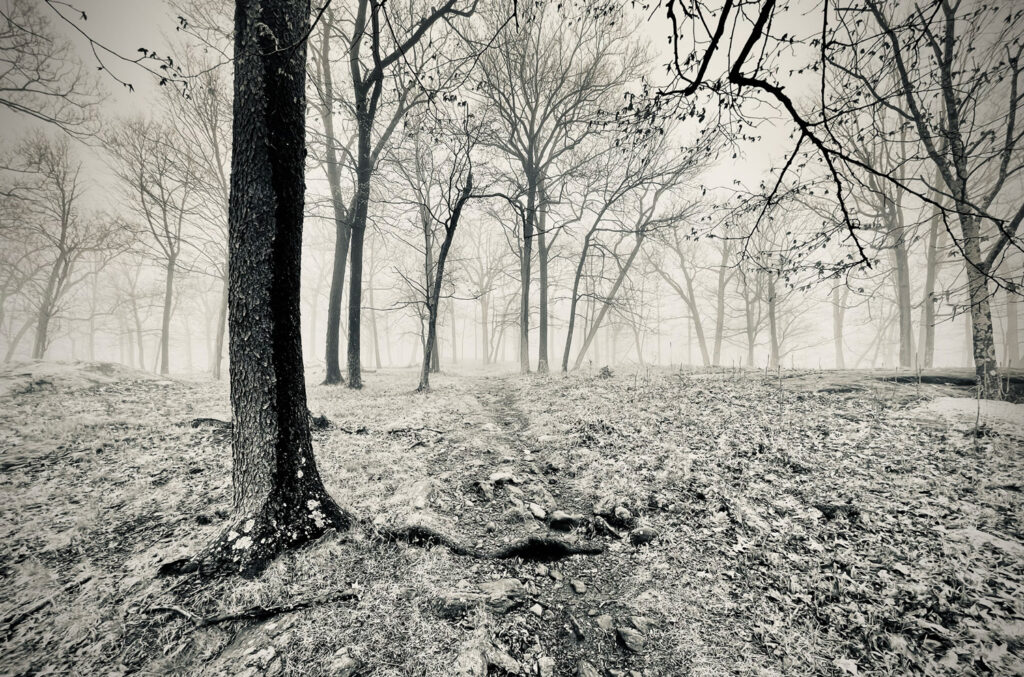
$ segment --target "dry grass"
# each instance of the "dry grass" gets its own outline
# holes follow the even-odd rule
[[[573,674],[578,660],[649,675],[798,674],[1012,673],[1023,665],[1022,558],[1004,549],[1021,539],[1021,439],[928,418],[917,405],[952,390],[865,380],[843,393],[817,392],[830,381],[811,373],[783,382],[754,373],[637,372],[600,380],[587,373],[564,377],[438,376],[432,394],[413,394],[413,372],[372,373],[363,392],[313,385],[309,405],[335,425],[313,436],[318,462],[331,494],[359,513],[387,523],[425,522],[470,543],[493,544],[547,528],[513,508],[515,500],[589,515],[595,500],[612,494],[660,538],[649,548],[605,538],[606,554],[549,563],[559,582],[534,562],[475,560],[432,549],[368,541],[361,533],[336,534],[277,561],[257,580],[154,579],[155,566],[198,547],[222,528],[230,496],[230,451],[222,434],[186,425],[194,416],[224,417],[228,400],[224,385],[158,379],[121,370],[90,381],[75,368],[12,382],[0,405],[2,557],[0,585],[6,618],[52,599],[5,634],[0,663],[8,674],[331,674],[336,655],[352,656],[372,675],[449,675],[462,646],[483,634],[530,670],[542,655],[555,659],[556,674]],[[531,600],[504,615],[477,609],[460,618],[438,613],[436,601],[445,594],[506,576],[523,580]],[[176,613],[146,613],[150,607],[174,605],[202,616],[277,604],[354,587],[359,600],[322,605],[260,623],[236,622],[200,628]],[[644,651],[631,653],[595,623],[602,614],[649,619]],[[497,469],[508,469],[523,481],[485,501],[474,486]],[[1005,544],[970,544],[969,528],[1000,537]],[[857,512],[830,518],[818,506],[855,505]],[[430,500],[419,509],[411,498],[429,480]],[[535,601],[548,611],[542,619],[528,609]],[[584,581],[586,593],[573,592],[569,580]],[[585,632],[581,642],[570,632],[573,622]]]

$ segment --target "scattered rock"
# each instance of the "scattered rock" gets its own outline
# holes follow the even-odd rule
[[[598,377],[602,379],[607,379],[612,377],[613,373],[611,369],[606,365],[600,369],[598,373]]]
[[[542,564],[538,564],[535,570],[538,576],[545,577],[549,575],[550,569],[546,565]]]
[[[577,677],[601,677],[601,673],[590,663],[582,659],[577,666]]]
[[[531,518],[529,513],[522,507],[515,506],[511,507],[503,513],[502,517],[505,522],[512,524],[521,524],[526,522]]]
[[[586,593],[587,589],[586,585],[583,581],[576,579],[570,580],[570,585],[575,593],[580,594]]]
[[[490,667],[495,667],[510,675],[517,675],[522,674],[523,670],[522,665],[510,655],[498,646],[492,644],[484,651],[486,663]]]
[[[490,475],[489,482],[496,487],[501,486],[504,484],[518,484],[519,482],[517,478],[510,472],[506,471],[496,471]]]
[[[627,626],[622,626],[617,629],[617,636],[619,641],[629,650],[635,653],[640,653],[645,649],[646,643],[646,639],[642,633],[638,630]]]
[[[629,535],[631,543],[636,546],[645,545],[649,544],[656,540],[660,535],[658,531],[652,528],[644,527],[633,530]]]
[[[594,516],[592,522],[592,527],[595,534],[608,535],[618,539],[622,539],[623,535],[609,524],[602,516]]]
[[[550,528],[560,531],[569,531],[577,526],[583,520],[583,516],[571,514],[561,510],[555,510],[551,515],[548,523]]]
[[[560,571],[556,569],[552,569],[549,573],[550,577],[557,582],[563,581],[564,576]]]
[[[494,485],[488,481],[477,481],[474,486],[483,498],[489,501],[494,499]]]
[[[539,604],[535,604],[530,607],[529,611],[539,618],[543,616],[544,608]]]
[[[492,521],[488,521],[485,526],[485,531],[488,533],[494,533],[497,529],[497,524]]]
[[[626,507],[619,505],[614,510],[614,516],[618,522],[628,522],[632,520],[632,514]]]
[[[583,626],[572,614],[567,614],[570,629],[573,639],[578,642],[583,642],[586,638],[586,634]]]
[[[476,586],[487,596],[486,602],[491,609],[499,613],[504,613],[525,601],[527,594],[524,585],[517,579],[502,579],[498,580],[480,583]]]
[[[546,516],[546,512],[543,507],[536,503],[529,503],[529,509],[534,517],[540,520],[544,520]]]
[[[361,665],[360,661],[351,655],[349,647],[344,647],[335,653],[330,664],[330,674],[334,677],[354,677],[357,673]]]
[[[599,616],[595,618],[596,625],[602,630],[607,631],[611,631],[614,626],[612,615],[604,614]]]
[[[537,666],[538,673],[540,677],[554,677],[555,671],[555,661],[552,657],[543,656],[538,659]]]

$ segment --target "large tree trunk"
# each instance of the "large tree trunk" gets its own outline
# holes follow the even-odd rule
[[[47,278],[47,283],[43,293],[37,315],[35,337],[32,354],[33,359],[43,359],[49,343],[49,325],[52,318],[62,269],[67,268],[63,252],[57,258]]]
[[[169,371],[169,345],[170,323],[172,312],[174,275],[176,264],[175,258],[171,257],[168,261],[165,273],[165,286],[161,327],[160,348],[160,361],[159,374],[166,375]]]
[[[237,0],[235,18],[234,118],[229,230],[229,337],[233,440],[234,520],[213,545],[189,566],[205,572],[260,572],[277,553],[320,536],[329,528],[346,529],[352,521],[325,491],[313,456],[308,421],[300,332],[300,276],[304,189],[305,33],[309,18],[309,0]]]

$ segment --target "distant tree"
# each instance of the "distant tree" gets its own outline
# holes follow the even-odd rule
[[[27,244],[36,263],[31,268],[39,273],[24,281],[23,289],[28,293],[34,316],[35,338],[32,351],[32,358],[43,359],[52,338],[53,322],[62,311],[71,291],[88,277],[88,273],[80,269],[83,258],[91,255],[95,265],[101,268],[117,250],[118,229],[109,218],[85,212],[82,206],[84,187],[81,177],[81,164],[73,155],[66,137],[55,139],[36,133],[18,146],[11,169],[15,172],[12,189],[7,189],[5,199],[15,202],[20,223],[10,236]]]
[[[164,294],[160,344],[160,374],[167,374],[169,370],[169,348],[176,275],[182,263],[181,258],[190,218],[198,206],[197,194],[200,186],[199,163],[193,149],[179,146],[173,129],[165,123],[138,118],[123,122],[107,135],[107,147],[113,158],[113,169],[120,179],[132,210],[141,223],[138,227],[137,244],[164,269]]]
[[[43,5],[37,0],[9,0],[0,7],[0,105],[16,113],[56,127],[70,135],[81,138],[94,134],[99,129],[95,109],[101,98],[96,81],[73,54],[71,44],[54,33],[49,19],[39,8]]]

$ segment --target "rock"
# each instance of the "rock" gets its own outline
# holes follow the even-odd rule
[[[583,516],[571,514],[561,510],[555,510],[551,515],[548,523],[550,528],[560,531],[569,531],[575,527],[583,520]]]
[[[529,611],[539,618],[543,617],[543,613],[544,611],[543,607],[539,604],[535,604],[530,607]]]
[[[485,524],[485,531],[488,533],[493,533],[497,530],[497,526],[495,522],[490,521]]]
[[[499,613],[504,613],[525,601],[527,594],[524,585],[517,579],[502,579],[498,580],[480,583],[476,586],[487,596],[486,603],[491,609]]]
[[[513,506],[511,507],[503,513],[502,517],[505,522],[512,524],[520,524],[524,523],[530,519],[530,514],[522,507]]]
[[[650,628],[654,626],[654,622],[643,616],[634,615],[628,618],[630,625],[642,633],[647,634]]]
[[[602,630],[607,631],[611,631],[614,627],[612,615],[604,614],[597,617],[595,621],[598,627]]]
[[[660,535],[658,531],[654,529],[646,527],[642,527],[633,530],[629,535],[631,543],[636,546],[645,545],[649,544],[656,540]]]
[[[538,564],[535,570],[537,575],[544,577],[548,576],[550,569],[546,565],[542,564]]]
[[[483,651],[478,646],[471,646],[460,653],[452,669],[452,674],[458,677],[487,677],[488,667],[486,658]]]
[[[613,513],[615,518],[620,522],[628,522],[632,520],[632,513],[625,507],[620,505],[615,508]]]
[[[344,647],[335,653],[330,664],[330,674],[334,677],[354,677],[357,673],[361,664],[359,660],[350,655],[350,647]]]
[[[567,614],[570,631],[573,639],[578,642],[583,642],[586,638],[586,634],[582,625],[572,614]]]
[[[510,655],[502,649],[492,644],[484,650],[486,663],[490,667],[495,667],[510,675],[517,675],[522,674],[523,670],[522,665]]]
[[[551,569],[549,575],[554,581],[558,582],[562,581],[564,577],[560,571],[556,569]]]
[[[577,677],[601,677],[601,675],[597,668],[587,661],[581,660],[577,665],[577,672],[576,670]]]
[[[474,484],[476,489],[484,499],[489,501],[494,499],[494,485],[488,481],[479,481]]]
[[[623,535],[609,524],[602,516],[594,516],[592,522],[593,529],[596,534],[608,535],[618,539],[622,539]]]
[[[492,485],[496,487],[506,484],[518,484],[518,480],[511,472],[505,471],[496,471],[490,475],[489,480]]]
[[[622,626],[617,629],[617,636],[620,642],[629,650],[635,653],[641,652],[645,649],[646,643],[646,639],[640,631],[630,627]]]
[[[536,503],[530,503],[528,507],[530,511],[534,517],[540,520],[544,520],[546,516],[546,512],[543,507]]]
[[[538,659],[537,666],[539,677],[554,677],[555,671],[555,661],[552,657],[543,656]]]
[[[580,594],[586,593],[587,589],[586,585],[583,581],[576,579],[570,580],[570,585],[575,593]]]

